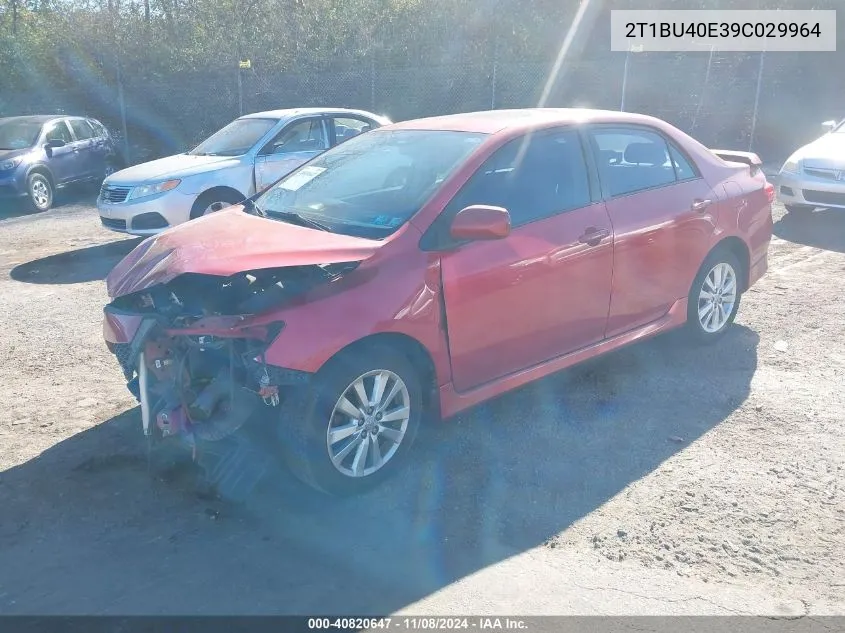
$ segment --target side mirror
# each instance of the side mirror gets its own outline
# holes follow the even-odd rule
[[[824,128],[826,132],[830,132],[831,131],[836,127],[837,123],[837,121],[833,120],[829,120],[822,123],[822,127]]]
[[[494,240],[506,238],[510,233],[511,223],[508,211],[504,208],[484,205],[472,205],[461,210],[455,217],[450,228],[450,234],[453,239],[461,241],[470,240]]]
[[[45,148],[53,149],[62,147],[66,145],[66,143],[59,139],[51,139],[45,143]]]

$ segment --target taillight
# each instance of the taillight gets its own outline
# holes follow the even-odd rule
[[[767,182],[767,183],[764,189],[767,196],[768,202],[770,203],[774,202],[775,196],[775,189],[772,184]]]

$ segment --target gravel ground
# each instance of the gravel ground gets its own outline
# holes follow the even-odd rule
[[[845,505],[843,501],[845,336],[845,215],[820,212],[803,224],[784,217],[778,206],[769,274],[744,297],[736,326],[719,346],[690,350],[671,335],[627,349],[502,397],[427,432],[408,472],[365,497],[341,502],[316,497],[274,466],[249,497],[235,504],[197,492],[193,470],[168,457],[147,461],[138,410],[101,338],[101,309],[107,298],[103,280],[111,266],[137,242],[102,230],[90,201],[83,194],[42,215],[0,214],[0,385],[0,613],[391,613],[453,587],[450,602],[458,612],[493,586],[471,580],[507,567],[515,590],[531,592],[517,574],[526,555],[557,571],[541,579],[545,589],[561,593],[553,613],[612,613],[612,603],[588,608],[564,597],[567,577],[619,584],[627,610],[680,614],[698,597],[698,613],[738,612],[719,603],[720,596],[754,592],[799,607],[799,613],[845,613]],[[695,597],[672,599],[646,596],[649,585]],[[744,613],[767,608],[751,600]]]

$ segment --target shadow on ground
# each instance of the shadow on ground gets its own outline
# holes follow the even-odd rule
[[[796,243],[837,252],[845,252],[845,213],[840,210],[818,210],[805,216],[796,216],[786,213],[774,226],[774,234],[779,238]]]
[[[758,335],[738,325],[716,346],[690,349],[671,336],[623,350],[514,392],[426,431],[405,472],[364,497],[341,500],[323,499],[292,480],[283,470],[273,469],[244,502],[235,504],[196,494],[192,470],[158,453],[149,473],[137,410],[130,411],[54,446],[38,457],[0,475],[0,612],[9,613],[175,614],[392,613],[464,577],[545,542],[653,470],[721,422],[747,398],[757,363]]]
[[[20,264],[11,270],[10,277],[16,281],[34,284],[71,284],[82,283],[104,279],[116,264],[141,242],[143,238],[132,238],[74,250]]]

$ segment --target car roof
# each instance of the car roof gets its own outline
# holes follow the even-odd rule
[[[525,109],[493,110],[437,116],[394,123],[381,129],[394,130],[403,129],[476,132],[477,133],[494,134],[508,130],[532,128],[558,124],[562,125],[588,122],[629,124],[633,123],[652,124],[658,120],[649,116],[631,113],[595,109],[573,108],[527,108]]]
[[[28,115],[24,116],[17,116],[0,118],[0,122],[19,121],[17,122],[43,124],[58,119],[67,118],[66,115]]]
[[[259,118],[290,119],[297,116],[308,115],[339,114],[359,115],[371,118],[378,116],[370,112],[360,110],[341,108],[303,108],[281,109],[252,113],[238,117],[242,119]]]
[[[90,117],[86,117],[81,115],[69,115],[63,114],[59,115],[55,114],[53,115],[27,115],[7,117],[0,117],[0,122],[7,122],[14,121],[26,123],[43,124],[56,120],[67,119],[82,119],[95,120]]]

